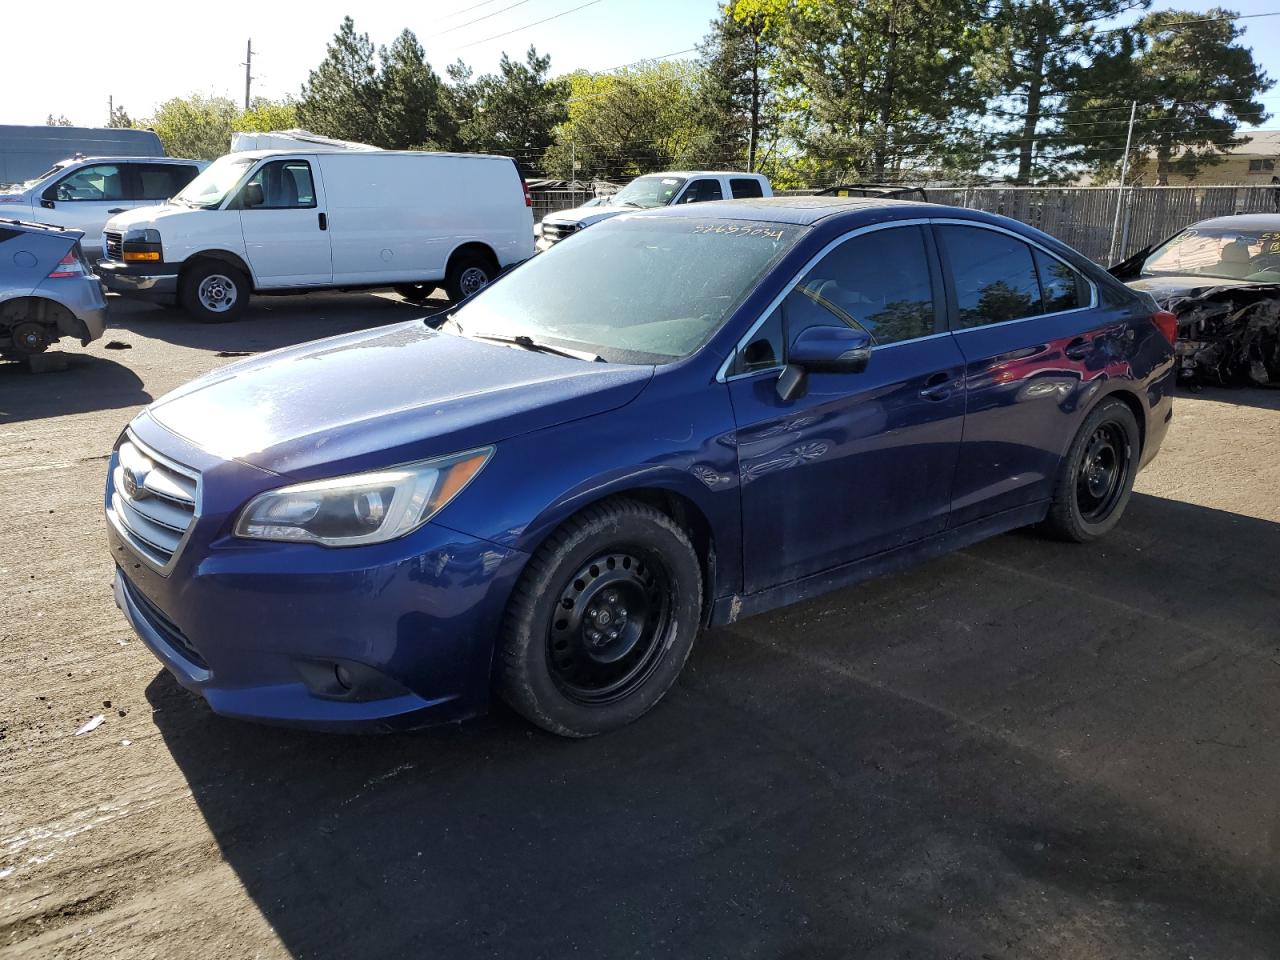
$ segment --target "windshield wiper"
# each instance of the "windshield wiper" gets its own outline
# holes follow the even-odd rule
[[[643,209],[643,205],[633,200],[624,200],[619,202],[619,205],[630,206]]]
[[[606,362],[603,357],[588,351],[581,351],[557,347],[535,340],[526,335],[509,336],[490,334],[473,334],[468,335],[476,339],[519,346],[532,351],[545,353],[592,362]]]

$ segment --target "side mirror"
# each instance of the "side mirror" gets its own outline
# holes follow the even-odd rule
[[[252,208],[264,206],[264,194],[262,184],[255,182],[249,182],[244,188],[242,203],[245,208]]]
[[[788,402],[803,396],[807,388],[807,373],[813,372],[859,373],[865,370],[870,358],[872,339],[865,331],[841,325],[810,326],[797,334],[790,346],[787,365],[783,369],[776,384],[779,398]]]
[[[789,363],[814,372],[859,373],[866,369],[871,354],[872,340],[869,334],[864,331],[840,325],[810,326],[797,334],[791,345],[788,356]]]

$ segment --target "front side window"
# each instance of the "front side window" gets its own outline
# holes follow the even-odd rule
[[[663,363],[689,355],[715,333],[752,290],[769,268],[808,228],[778,223],[657,217],[613,218],[558,244],[480,292],[453,313],[443,329],[466,336],[527,337],[531,340],[599,355],[612,363]]]
[[[686,192],[680,199],[679,203],[691,203],[723,200],[723,192],[718,179],[703,178],[692,182]]]
[[[165,200],[175,196],[194,178],[198,171],[194,166],[182,164],[137,164],[136,168],[138,179],[138,200]]]
[[[950,264],[956,293],[958,312],[956,328],[965,329],[1043,314],[1043,300],[1030,246],[1014,237],[992,230],[974,227],[948,225],[939,227],[937,234],[943,254]]]
[[[921,227],[913,226],[881,230],[853,237],[831,251],[806,273],[741,350],[733,373],[748,373],[785,364],[785,345],[793,341],[800,331],[810,326],[843,324],[866,331],[877,346],[923,337],[935,333],[935,306],[927,249]]]
[[[126,199],[123,169],[118,164],[95,164],[77,170],[64,178],[46,192],[46,199],[68,202],[83,201],[114,201]]]
[[[241,192],[241,206],[246,209],[291,209],[316,207],[316,200],[310,166],[306,161],[292,159],[275,161],[263,164],[247,181]]]

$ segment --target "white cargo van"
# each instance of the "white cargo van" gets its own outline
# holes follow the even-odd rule
[[[532,212],[527,190],[513,159],[494,156],[394,151],[326,152],[254,151],[222,156],[167,204],[129,211],[108,221],[104,231],[105,258],[97,268],[107,287],[119,293],[179,301],[197,319],[214,322],[236,318],[252,293],[302,292],[330,288],[392,287],[410,299],[426,299],[441,284],[451,299],[460,299],[533,254]]]

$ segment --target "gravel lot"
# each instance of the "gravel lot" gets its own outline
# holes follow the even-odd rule
[[[198,327],[172,311],[115,302],[117,327],[85,351],[69,344],[70,370],[37,376],[0,364],[0,873],[0,957],[351,957],[1012,958],[1276,958],[1280,946],[1280,392],[1209,392],[1177,400],[1174,429],[1116,533],[1098,545],[1077,548],[1015,533],[877,582],[706,634],[669,699],[638,725],[592,742],[563,742],[535,732],[505,710],[461,728],[382,738],[334,738],[221,721],[165,675],[113,606],[99,501],[107,452],[116,435],[141,404],[235,355],[420,315],[390,294],[257,300],[243,323]],[[79,738],[73,731],[99,713],[106,722]]]

